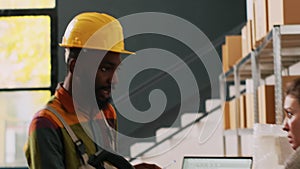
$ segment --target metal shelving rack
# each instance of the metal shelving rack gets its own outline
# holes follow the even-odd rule
[[[281,124],[284,118],[282,104],[282,72],[283,70],[300,61],[300,25],[275,25],[272,29],[265,37],[261,43],[258,47],[243,58],[232,68],[228,71],[224,73],[219,76],[220,84],[220,95],[222,102],[226,101],[226,82],[230,81],[234,81],[235,94],[235,98],[240,98],[240,81],[252,78],[253,82],[254,117],[254,123],[259,123],[258,104],[258,100],[256,92],[260,84],[260,79],[264,79],[269,76],[274,74],[275,80],[275,96],[276,124]],[[239,119],[239,106],[240,105],[236,104],[236,118]],[[239,126],[239,122],[237,120],[236,124]],[[236,134],[240,133],[237,129]],[[239,99],[235,99],[236,103]]]

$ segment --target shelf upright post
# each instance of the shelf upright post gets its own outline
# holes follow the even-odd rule
[[[236,127],[237,143],[238,156],[240,156],[242,155],[241,150],[241,136],[239,134],[238,130],[240,126],[240,122],[239,124],[240,118],[240,109],[239,105],[240,91],[240,76],[239,69],[238,65],[234,65],[234,78],[235,94],[235,105]]]
[[[224,103],[226,100],[226,94],[227,96],[226,89],[226,79],[225,74],[222,73],[219,77],[220,91],[220,95],[221,103]]]
[[[257,53],[254,51],[253,51],[249,54],[251,54],[251,67],[253,83],[253,96],[254,112],[254,123],[258,123],[259,121],[258,103],[258,95],[257,90],[260,84],[261,74],[259,64]]]
[[[235,104],[236,102],[235,106],[236,118],[237,119],[236,122],[236,127],[238,128],[240,127],[239,120],[239,106],[240,90],[240,80],[239,67],[236,65],[234,65],[234,80],[235,96]]]
[[[282,98],[283,98],[282,93],[282,72],[281,53],[281,39],[280,26],[274,26],[272,31],[273,35],[273,49],[274,63],[274,67],[275,85],[275,109],[276,117],[275,115],[276,123],[277,124],[282,124],[283,118],[283,110],[282,105],[283,107]]]
[[[222,106],[221,104],[221,106],[223,115],[224,117],[224,113],[225,107],[224,107],[226,100],[226,94],[227,96],[226,89],[226,79],[225,74],[222,73],[219,77],[220,91],[220,96]],[[226,155],[226,137],[223,133],[223,153],[225,157]]]

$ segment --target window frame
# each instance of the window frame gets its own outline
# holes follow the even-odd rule
[[[50,86],[48,87],[40,87],[8,88],[0,88],[0,92],[17,91],[31,91],[50,90],[52,96],[54,94],[58,80],[58,31],[57,22],[58,24],[57,17],[57,1],[54,8],[49,8],[41,9],[37,8],[29,9],[4,9],[0,11],[0,17],[4,17],[23,16],[36,16],[45,15],[50,17],[50,63],[51,67],[50,74]]]
[[[46,16],[50,17],[50,67],[51,65],[50,72],[50,86],[48,87],[14,87],[12,88],[0,87],[0,92],[6,92],[27,91],[50,91],[50,95],[53,95],[56,89],[58,82],[58,29],[58,23],[57,0],[55,0],[55,4],[54,8],[41,8],[19,9],[1,9],[0,12],[0,17],[4,17],[25,16]],[[0,166],[0,169],[6,169],[10,168],[19,169],[26,169],[28,168],[26,164],[23,165],[25,166],[16,166],[10,167],[4,166]],[[6,138],[1,138],[4,139]]]

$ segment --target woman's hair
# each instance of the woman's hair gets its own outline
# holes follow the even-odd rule
[[[291,95],[295,97],[295,99],[296,97],[298,101],[300,104],[300,78],[298,78],[292,81],[293,82],[288,83],[285,93],[287,95]]]

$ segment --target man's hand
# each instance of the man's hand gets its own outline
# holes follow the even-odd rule
[[[140,164],[134,165],[134,168],[137,169],[162,169],[162,168],[154,164],[142,163]]]

